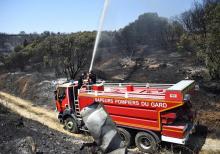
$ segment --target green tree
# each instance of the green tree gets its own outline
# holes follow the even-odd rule
[[[76,75],[78,74],[80,70],[86,66],[90,60],[92,48],[94,43],[95,35],[95,33],[89,32],[80,32],[71,35],[61,36],[54,37],[49,39],[47,44],[47,48],[45,48],[46,52],[46,54],[44,58],[44,62],[48,65],[53,66],[57,72],[60,72],[64,74],[69,78],[71,79],[75,79]]]
[[[5,56],[3,62],[7,69],[12,70],[10,69],[14,70],[18,68],[22,71],[23,71],[25,66],[27,65],[29,57],[28,53],[22,52],[14,52],[9,56]]]
[[[22,50],[23,48],[23,46],[21,45],[19,45],[15,47],[14,50],[16,52],[18,52]]]
[[[190,10],[185,12],[181,15],[181,19],[182,23],[186,30],[186,34],[184,34],[181,38],[179,45],[180,48],[188,49],[190,46],[190,49],[195,51],[200,59],[202,59],[204,63],[207,67],[212,78],[213,79],[220,79],[220,24],[220,1],[218,0],[204,0],[201,2],[195,1],[194,6]]]

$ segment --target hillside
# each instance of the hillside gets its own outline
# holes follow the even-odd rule
[[[23,45],[28,42],[25,41],[31,42],[34,39],[36,39],[36,34],[12,34],[0,33],[0,53],[6,53],[13,52],[15,48],[16,47],[22,45]]]
[[[194,4],[195,6],[179,15],[178,19],[170,19],[162,17],[155,13],[150,12],[142,14],[134,21],[122,28],[116,31],[103,31],[101,34],[101,38],[98,47],[97,53],[95,57],[95,69],[107,74],[110,72],[105,70],[106,67],[124,70],[126,70],[125,66],[122,66],[126,59],[131,60],[131,65],[135,65],[134,69],[139,67],[136,65],[146,64],[149,59],[152,64],[158,63],[161,64],[160,59],[166,63],[162,66],[168,65],[171,66],[176,64],[169,64],[169,58],[174,59],[175,57],[177,62],[183,60],[183,68],[185,63],[184,60],[189,58],[189,64],[191,61],[191,67],[199,67],[207,69],[207,72],[210,80],[216,81],[220,79],[220,66],[219,62],[220,56],[219,51],[219,28],[220,22],[218,17],[220,9],[218,1],[213,0]],[[68,34],[55,33],[47,31],[41,34],[32,34],[24,35],[27,39],[20,36],[13,36],[17,37],[17,41],[14,41],[14,45],[19,43],[23,38],[23,43],[15,47],[12,53],[4,57],[4,55],[0,56],[0,60],[3,66],[2,68],[6,71],[14,72],[19,70],[29,72],[33,71],[55,73],[57,77],[66,77],[70,79],[74,79],[84,70],[88,70],[90,64],[93,46],[94,44],[96,33],[95,31],[89,32],[90,31],[79,32]],[[148,57],[148,54],[152,54],[154,52],[158,59],[158,62],[154,62],[154,57]],[[186,55],[183,59],[179,59],[178,55]],[[168,58],[166,55],[172,54],[174,51],[174,56]],[[1,44],[4,45],[6,41],[2,39]],[[100,65],[106,65],[103,68],[99,69]],[[115,63],[109,61],[114,59]],[[10,35],[5,35],[6,37]]]

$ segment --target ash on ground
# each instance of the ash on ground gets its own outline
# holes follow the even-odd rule
[[[74,138],[51,129],[37,122],[23,118],[16,114],[11,112],[7,109],[1,105],[0,106],[0,150],[0,154],[12,153],[15,154],[20,154],[29,153],[27,154],[35,153],[68,154],[76,153],[78,154],[95,153],[97,149],[96,145],[86,145],[82,140]]]

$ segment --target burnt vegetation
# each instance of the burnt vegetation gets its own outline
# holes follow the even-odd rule
[[[99,45],[100,50],[107,47],[110,53],[115,47],[118,51],[113,53],[122,57],[143,57],[136,52],[140,46],[149,46],[168,51],[177,51],[182,54],[190,52],[196,58],[196,64],[207,67],[212,80],[219,80],[220,76],[220,62],[219,64],[220,56],[220,5],[219,0],[204,0],[201,2],[195,2],[191,9],[174,18],[170,19],[158,16],[158,13],[146,13],[139,16],[138,19],[123,28],[116,31],[104,31]],[[91,57],[91,53],[93,48],[96,32],[80,32],[68,34],[45,31],[41,34],[34,33],[32,34],[26,34],[24,31],[17,35],[12,35],[1,33],[0,36],[0,48],[1,53],[0,57],[1,65],[1,71],[15,71],[19,70],[24,71],[38,71],[42,72],[47,71],[51,71],[55,72],[56,76],[65,76],[70,79],[74,79],[80,71],[89,67]],[[98,55],[96,61],[100,60]]]

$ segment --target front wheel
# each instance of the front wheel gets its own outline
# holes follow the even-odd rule
[[[130,132],[123,128],[119,127],[118,126],[118,130],[120,137],[121,135],[121,138],[124,142],[127,147],[129,147],[131,143],[131,136]]]
[[[79,131],[77,123],[73,118],[69,117],[64,121],[64,128],[68,130],[69,132],[74,133],[79,133]]]
[[[156,153],[158,148],[157,142],[153,135],[149,134],[151,133],[143,132],[138,132],[135,137],[135,141],[136,145],[140,151],[148,153]]]

